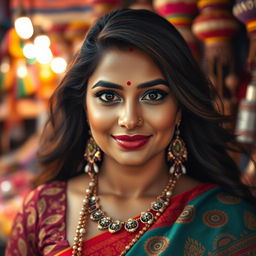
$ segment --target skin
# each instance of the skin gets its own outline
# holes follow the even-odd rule
[[[122,220],[137,216],[143,211],[147,210],[151,203],[162,191],[168,180],[168,166],[165,159],[165,151],[173,137],[176,124],[180,121],[181,117],[176,101],[169,88],[161,71],[151,59],[141,51],[136,49],[121,50],[113,48],[107,51],[102,57],[96,69],[88,81],[85,103],[85,110],[92,135],[98,145],[104,153],[104,158],[100,170],[98,187],[101,205],[108,215],[114,218]],[[77,223],[82,200],[84,196],[84,189],[89,181],[88,176],[84,175],[68,181],[68,190],[67,235],[71,245]],[[150,137],[147,143],[138,149],[128,150],[123,148],[113,139],[113,135],[145,135]],[[199,183],[187,177],[183,177],[178,182],[174,194],[182,193]],[[102,232],[97,229],[96,223],[89,221],[87,239]]]

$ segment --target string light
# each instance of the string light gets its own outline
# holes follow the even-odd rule
[[[35,46],[36,48],[36,58],[39,63],[44,64],[49,64],[51,62],[52,58],[52,56],[53,56],[51,51],[49,47],[43,47]]]
[[[29,17],[23,16],[17,18],[14,23],[15,29],[18,35],[23,39],[27,39],[31,38],[34,32],[33,26],[31,21]]]
[[[25,65],[22,65],[18,67],[17,70],[17,76],[20,78],[24,78],[28,73],[27,69]]]
[[[26,58],[31,59],[35,58],[36,56],[36,49],[34,45],[35,44],[29,43],[25,44],[25,45],[23,49],[23,53]]]
[[[7,73],[10,69],[10,65],[8,61],[3,61],[0,66],[0,71],[3,73]]]
[[[48,36],[46,35],[38,35],[40,36],[36,36],[34,40],[34,44],[39,47],[49,47],[50,45],[50,40]]]
[[[67,63],[65,59],[61,57],[58,57],[54,58],[51,62],[51,67],[53,71],[54,72],[58,74],[60,74],[64,72],[65,72],[67,65]]]

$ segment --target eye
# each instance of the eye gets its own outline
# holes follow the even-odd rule
[[[104,90],[105,91],[101,91],[97,93],[96,92],[96,97],[100,100],[105,103],[113,103],[120,102],[121,100],[120,96],[115,92],[114,91]]]
[[[142,100],[146,101],[155,102],[163,100],[168,94],[168,93],[162,90],[158,89],[153,89],[155,90],[150,90],[145,93],[141,99]]]

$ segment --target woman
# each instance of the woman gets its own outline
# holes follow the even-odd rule
[[[256,215],[251,205],[256,202],[248,189],[240,181],[240,170],[226,152],[235,145],[233,136],[222,127],[225,118],[216,111],[213,101],[217,95],[197,65],[183,39],[171,24],[151,11],[126,9],[116,11],[102,18],[91,28],[77,57],[52,97],[50,117],[43,136],[39,154],[43,172],[37,180],[38,187],[29,194],[24,201],[23,209],[17,216],[9,241],[6,255],[59,255],[248,255],[256,252]]]

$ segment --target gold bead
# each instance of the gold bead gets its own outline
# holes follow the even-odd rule
[[[84,228],[82,228],[79,230],[79,234],[80,233],[84,234],[86,231]]]
[[[95,184],[92,180],[90,183],[89,181],[89,187],[91,187],[95,186]]]

